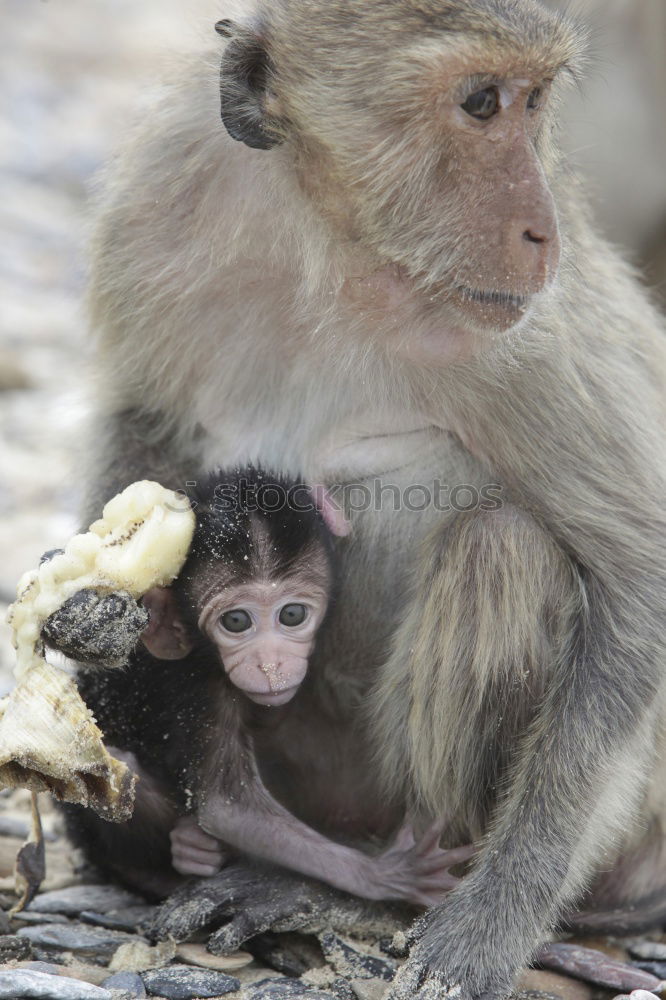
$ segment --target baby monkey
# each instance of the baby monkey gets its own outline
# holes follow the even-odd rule
[[[239,473],[217,472],[190,494],[198,521],[189,557],[173,587],[153,590],[143,600],[151,618],[141,640],[156,659],[183,660],[204,656],[206,663],[217,662],[212,682],[203,692],[192,690],[192,714],[206,720],[198,750],[192,745],[187,753],[197,758],[192,782],[194,814],[179,818],[171,833],[172,864],[180,874],[212,876],[224,866],[229,848],[278,864],[368,899],[399,899],[420,905],[432,905],[459,881],[448,870],[472,857],[472,848],[440,850],[441,823],[431,826],[417,840],[406,822],[386,851],[375,855],[333,841],[296,818],[267,790],[258,767],[254,736],[264,726],[289,725],[294,732],[294,711],[306,726],[310,700],[328,697],[316,672],[306,680],[310,658],[334,590],[333,537],[348,534],[348,525],[323,487],[308,488],[252,469]],[[301,744],[296,734],[291,752],[301,754],[306,733]],[[308,759],[300,763],[307,784]]]

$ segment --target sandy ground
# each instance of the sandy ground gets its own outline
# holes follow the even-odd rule
[[[5,0],[0,5],[0,82],[3,110],[0,120],[0,386],[0,617],[4,619],[3,606],[13,599],[17,579],[47,549],[63,542],[77,527],[81,430],[86,416],[86,357],[88,353],[83,302],[91,179],[117,143],[138,98],[162,72],[170,50],[182,50],[215,21],[215,4],[192,0]],[[0,625],[0,690],[8,685],[7,668],[12,658],[5,624]]]

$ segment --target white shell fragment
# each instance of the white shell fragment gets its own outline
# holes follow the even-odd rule
[[[91,807],[107,820],[122,821],[132,816],[135,777],[125,765],[108,754],[92,715],[80,697],[74,681],[62,670],[46,661],[40,635],[44,621],[77,591],[89,587],[102,594],[124,589],[137,599],[153,587],[169,585],[178,574],[187,556],[195,525],[194,515],[180,496],[154,482],[144,481],[132,484],[106,504],[102,518],[92,524],[88,532],[71,538],[62,553],[22,577],[17,589],[17,600],[9,609],[8,621],[13,626],[17,660],[15,671],[17,683],[11,694],[0,703],[0,786],[26,787],[34,791],[48,790],[59,799]]]

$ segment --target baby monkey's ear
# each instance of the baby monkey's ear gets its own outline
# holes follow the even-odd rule
[[[216,32],[226,38],[230,39],[223,54],[220,73],[221,118],[229,134],[235,139],[255,149],[269,149],[281,142],[276,97],[270,93],[270,61],[262,40],[257,34],[248,27],[226,19],[215,24]]]
[[[184,658],[192,649],[194,644],[190,633],[181,616],[174,593],[170,588],[155,587],[145,594],[141,603],[148,612],[150,617],[149,624],[141,635],[141,640],[148,651],[156,658],[166,660],[174,660]]]
[[[351,532],[351,525],[342,509],[326,486],[319,484],[312,484],[310,488],[316,508],[321,515],[330,532],[334,535],[340,537],[347,537]]]

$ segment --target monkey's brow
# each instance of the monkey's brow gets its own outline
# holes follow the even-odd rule
[[[480,90],[490,86],[499,85],[507,78],[515,76],[513,72],[508,72],[502,75],[495,73],[481,73],[463,77],[465,87],[472,91]],[[547,71],[535,70],[529,73],[529,78],[544,84],[548,84],[552,83],[556,74],[565,67],[563,65],[554,68],[550,66]]]
[[[500,84],[503,78],[499,74],[489,73],[484,74],[482,73],[464,77],[464,84],[466,88],[468,87],[473,91],[482,89],[491,86]]]

